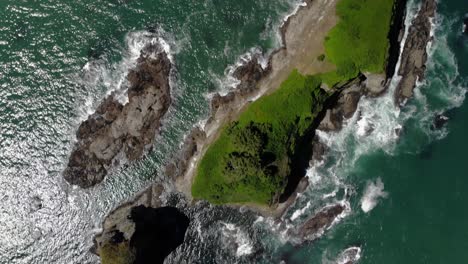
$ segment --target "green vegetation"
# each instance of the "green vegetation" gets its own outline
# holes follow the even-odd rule
[[[337,14],[340,19],[338,23],[329,33],[325,40],[326,53],[317,57],[318,61],[328,60],[337,66],[336,71],[312,76],[304,76],[294,70],[275,93],[261,98],[250,105],[237,121],[226,125],[220,133],[219,138],[210,146],[200,162],[192,188],[192,194],[194,198],[207,200],[214,204],[231,203],[246,203],[269,204],[274,203],[284,189],[291,171],[291,158],[297,153],[297,145],[311,127],[325,100],[329,95],[320,88],[322,82],[330,87],[339,86],[356,77],[361,72],[380,73],[384,71],[390,42],[387,38],[390,27],[394,0],[341,0],[337,5]]]
[[[128,243],[129,242],[124,242],[116,244],[107,243],[100,248],[99,253],[101,260],[101,264],[129,264],[134,262],[135,256]]]
[[[250,202],[262,204],[268,204],[281,194],[287,182],[287,177],[290,171],[290,157],[296,152],[296,143],[311,126],[315,117],[322,108],[322,104],[328,96],[320,87],[321,81],[318,77],[300,75],[299,71],[293,71],[288,78],[275,93],[261,98],[250,105],[237,122],[230,123],[223,129],[218,139],[209,148],[200,162],[192,189],[193,197],[206,199],[215,204],[226,203],[239,203]]]
[[[388,33],[390,29],[394,0],[340,0],[337,5],[337,14],[339,17],[339,22],[329,33],[325,41],[326,54],[327,58],[337,66],[337,72],[328,74],[323,78],[324,82],[331,86],[344,80],[348,80],[354,78],[360,72],[365,72],[380,73],[384,71],[389,47]]]

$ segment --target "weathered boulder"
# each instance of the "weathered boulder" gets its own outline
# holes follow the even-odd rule
[[[324,208],[313,216],[308,220],[297,230],[297,234],[301,241],[309,240],[313,240],[319,237],[325,230],[329,228],[338,217],[347,209],[346,206],[340,203],[338,203]]]
[[[65,179],[72,184],[85,188],[93,186],[103,180],[116,157],[121,153],[130,161],[140,158],[144,152],[146,146],[150,146],[159,130],[162,118],[166,113],[171,102],[169,79],[172,64],[160,46],[152,44],[143,49],[138,59],[136,68],[130,71],[127,78],[129,84],[128,93],[128,101],[125,105],[118,101],[114,92],[105,98],[92,115],[79,126],[77,133],[77,142],[70,156],[67,167],[64,172]]]

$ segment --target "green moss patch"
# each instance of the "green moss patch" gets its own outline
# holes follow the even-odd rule
[[[99,256],[100,254],[102,264],[129,264],[133,263],[135,259],[135,253],[131,250],[128,242],[121,242],[123,243],[114,244],[108,243],[102,246],[99,251]]]

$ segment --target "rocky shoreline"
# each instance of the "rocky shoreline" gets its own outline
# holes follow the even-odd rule
[[[161,124],[161,119],[166,113],[171,103],[171,98],[169,80],[172,65],[167,55],[158,44],[150,44],[142,50],[137,62],[137,66],[128,73],[127,80],[129,84],[128,92],[128,102],[124,104],[119,102],[115,92],[104,99],[93,114],[79,126],[76,134],[77,142],[70,156],[68,164],[64,172],[64,178],[70,183],[86,189],[102,181],[111,167],[116,165],[122,158],[131,161],[138,159],[142,156],[146,148],[152,144]]]
[[[295,37],[288,34],[288,28],[302,19],[311,7],[312,1],[306,1],[307,5],[300,8],[296,14],[288,18],[281,30],[284,46],[270,55],[267,67],[263,68],[259,62],[259,55],[253,56],[252,60],[237,68],[234,75],[240,82],[236,89],[223,96],[215,93],[211,102],[211,114],[203,127],[197,126],[185,137],[182,147],[165,168],[165,174],[170,180],[175,182],[175,190],[185,194],[187,198],[191,201],[190,188],[192,177],[198,161],[203,155],[208,145],[215,139],[219,129],[224,123],[234,119],[252,100],[273,91],[270,86],[277,82],[270,77],[275,74],[275,61],[284,57],[288,50],[288,39]],[[362,74],[336,91],[323,111],[322,117],[317,122],[317,128],[326,131],[339,131],[344,121],[353,116],[357,109],[359,101],[363,95],[373,97],[381,95],[388,87],[391,79],[396,69],[390,70],[396,66],[400,53],[400,44],[404,30],[405,5],[406,1],[400,0],[395,8],[394,21],[388,38],[392,38],[389,57],[386,69],[386,74]],[[103,232],[96,237],[98,248],[109,241],[111,233],[117,229],[124,232],[130,238],[134,229],[127,227],[132,225],[127,218],[133,208],[140,205],[156,208],[163,206],[160,197],[165,191],[160,183],[154,183],[133,200],[118,207],[105,218],[103,225]],[[417,36],[417,25],[423,26],[424,34],[430,32],[431,27],[429,19],[422,21],[415,19],[416,26],[412,26],[409,31],[408,38],[403,51],[399,73],[408,84],[415,83],[417,74],[423,73],[427,56],[425,49],[430,39]],[[324,208],[296,229],[297,235],[303,240],[310,240],[318,232],[328,229],[347,209],[343,204],[337,204]],[[303,192],[307,187],[308,183],[307,178],[300,178],[292,192],[279,203],[270,208],[266,208],[254,205],[246,206],[261,214],[274,217],[279,219],[295,200],[298,193]],[[321,160],[326,151],[326,147],[315,138],[310,145],[313,160]],[[434,0],[425,1],[426,12],[420,11],[419,18],[428,15],[434,16],[435,3],[431,4]],[[394,95],[397,101],[401,102],[405,95],[400,93]],[[416,58],[421,58],[422,65],[415,63]],[[352,255],[358,255],[360,251],[354,250]],[[406,90],[409,88],[400,88],[396,91]],[[345,263],[355,263],[351,261]]]
[[[425,0],[422,4],[416,18],[411,23],[403,51],[401,57],[401,64],[398,73],[402,78],[397,86],[395,93],[395,100],[397,104],[401,106],[405,104],[407,100],[413,96],[413,92],[417,82],[423,81],[425,72],[428,55],[427,52],[427,45],[432,39],[431,33],[432,27],[432,20],[435,16],[437,4],[435,0]]]

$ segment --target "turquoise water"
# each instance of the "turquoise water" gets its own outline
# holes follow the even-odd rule
[[[242,54],[254,52],[253,47],[268,52],[279,45],[277,29],[285,15],[291,12],[298,3],[290,0],[258,1],[138,1],[134,0],[68,1],[8,1],[0,1],[0,263],[97,263],[97,258],[88,252],[93,234],[98,231],[102,219],[109,210],[142,189],[149,181],[158,180],[161,167],[181,142],[184,134],[207,114],[209,93],[228,89],[230,80],[226,75]],[[463,263],[467,261],[468,211],[464,209],[468,198],[466,190],[468,186],[466,155],[468,125],[464,120],[468,113],[468,106],[463,103],[468,76],[468,39],[461,35],[461,21],[468,8],[461,0],[440,0],[426,81],[418,87],[415,98],[399,112],[394,107],[391,94],[375,99],[364,99],[360,104],[362,117],[354,116],[342,132],[335,134],[318,133],[323,141],[331,147],[326,162],[309,168],[311,186],[284,218],[286,225],[280,225],[247,212],[198,204],[196,209],[185,209],[193,221],[187,235],[187,243],[168,258],[168,263],[253,263],[278,263],[283,259],[290,263],[334,263],[340,252],[351,246],[361,246],[361,263]],[[89,190],[72,189],[60,177],[72,147],[77,126],[109,91],[126,89],[121,82],[143,45],[153,39],[167,43],[176,68],[173,79],[175,101],[153,152],[141,162],[113,171],[103,184]],[[323,206],[338,201],[349,205],[349,213],[319,240],[299,246],[284,233],[289,228],[299,224]],[[451,121],[441,130],[430,130],[434,115],[445,112]],[[410,1],[408,9],[413,15],[418,4]],[[170,202],[184,207],[183,200],[175,198]],[[365,128],[373,128],[366,136]],[[402,131],[399,137],[395,129]]]

